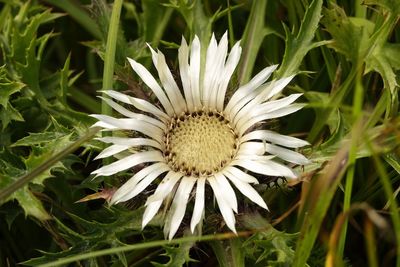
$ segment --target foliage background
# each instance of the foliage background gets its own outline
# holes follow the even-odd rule
[[[313,1],[309,0],[252,1],[236,0],[219,1],[155,0],[130,1],[80,0],[0,0],[0,21],[0,266],[14,266],[19,263],[29,266],[53,266],[71,263],[77,266],[214,266],[345,266],[400,266],[400,220],[397,197],[400,190],[398,73],[400,68],[400,30],[398,26],[400,4],[398,0]],[[92,178],[89,174],[102,163],[92,159],[104,147],[93,138],[97,131],[88,129],[93,122],[88,113],[111,113],[96,97],[101,89],[113,88],[141,98],[152,97],[127,65],[126,56],[132,57],[151,68],[150,54],[145,42],[162,50],[177,76],[177,48],[183,34],[190,41],[196,33],[204,45],[214,31],[218,40],[227,29],[231,46],[239,39],[243,48],[243,56],[231,85],[232,91],[269,64],[281,64],[274,78],[298,74],[284,93],[303,92],[307,108],[286,118],[271,122],[268,126],[281,132],[307,139],[312,145],[302,151],[314,163],[296,167],[304,173],[298,181],[281,184],[279,180],[258,176],[261,183],[257,188],[269,205],[271,212],[265,213],[243,200],[237,216],[239,235],[230,234],[212,204],[207,207],[202,237],[192,237],[183,226],[173,242],[165,241],[162,232],[162,216],[157,216],[148,227],[141,231],[142,203],[154,188],[150,188],[141,196],[125,205],[109,207],[104,200],[128,175],[124,173],[110,179]],[[76,203],[81,199],[96,192],[94,200]]]

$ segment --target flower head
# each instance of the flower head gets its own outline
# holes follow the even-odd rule
[[[205,186],[211,186],[221,213],[228,227],[236,233],[234,212],[237,212],[237,199],[232,184],[245,196],[263,208],[268,209],[263,199],[250,184],[259,183],[252,173],[290,178],[297,177],[291,169],[280,162],[285,161],[297,164],[305,164],[309,161],[302,155],[290,149],[305,146],[307,142],[293,137],[285,136],[269,130],[260,129],[259,125],[266,120],[284,116],[301,109],[304,105],[292,103],[302,95],[294,94],[275,100],[271,100],[292,80],[293,76],[277,80],[266,82],[277,66],[271,66],[264,69],[249,82],[237,89],[229,100],[224,100],[230,79],[240,59],[241,47],[237,42],[228,55],[228,42],[226,33],[218,44],[213,34],[207,50],[204,72],[200,70],[201,62],[199,38],[195,37],[189,49],[184,37],[178,52],[182,91],[178,86],[167,65],[164,55],[151,49],[153,63],[157,70],[162,87],[144,66],[132,59],[128,58],[130,65],[154,94],[162,107],[112,90],[103,92],[110,97],[102,99],[125,118],[115,118],[105,115],[91,115],[99,120],[94,126],[99,126],[107,130],[127,130],[132,132],[132,137],[102,137],[101,141],[112,144],[101,152],[96,158],[103,158],[116,155],[126,150],[130,151],[130,154],[94,171],[96,175],[109,176],[141,164],[145,166],[117,190],[111,200],[111,204],[126,201],[138,195],[157,178],[162,179],[155,191],[147,200],[142,223],[143,227],[156,215],[164,200],[169,196],[173,198],[167,217],[164,230],[170,239],[174,236],[180,225],[184,216],[190,195],[194,194],[194,205],[190,225],[192,233],[203,217],[205,201]],[[137,112],[132,112],[113,100],[133,106]]]

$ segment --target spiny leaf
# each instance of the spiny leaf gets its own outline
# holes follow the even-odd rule
[[[298,235],[281,232],[275,229],[263,218],[258,214],[253,214],[250,216],[246,216],[243,221],[248,228],[257,230],[257,233],[248,238],[243,244],[243,248],[245,251],[248,258],[253,260],[252,266],[291,266],[294,260],[295,253],[293,247],[293,242]]]
[[[16,81],[12,81],[7,77],[6,66],[0,66],[0,89],[1,87],[0,94],[0,119],[2,126],[3,131],[8,125],[12,120],[19,121],[23,121],[22,115],[20,114],[18,110],[14,108],[10,102],[10,97],[14,94],[20,91],[24,86],[24,84]]]
[[[313,0],[309,7],[307,8],[302,22],[298,33],[297,34],[290,32],[288,28],[285,25],[286,40],[286,44],[284,57],[281,65],[279,69],[276,74],[276,77],[286,77],[292,75],[296,73],[305,55],[313,48],[322,44],[313,42],[314,36],[318,26],[321,16],[322,0]]]
[[[194,242],[185,242],[183,243],[182,243],[177,246],[164,246],[165,251],[164,256],[169,257],[169,261],[168,262],[164,264],[153,262],[152,263],[154,266],[159,267],[180,267],[194,260],[190,258],[189,254],[190,250],[194,244]]]
[[[397,85],[394,69],[398,69],[399,65],[395,56],[398,49],[397,45],[393,45],[387,44],[387,39],[391,30],[397,22],[397,18],[392,14],[385,16],[382,24],[376,24],[368,20],[359,18],[349,18],[343,9],[335,5],[330,9],[325,9],[322,22],[333,38],[334,42],[328,45],[338,52],[344,55],[347,59],[355,64],[365,63],[365,74],[373,70],[379,73],[384,81],[385,87],[390,89],[392,96],[395,92],[395,88]]]
[[[16,81],[12,81],[8,78],[7,77],[6,70],[5,66],[0,66],[0,89],[1,87],[0,94],[0,105],[4,107],[2,108],[7,108],[10,98],[10,96],[20,91],[24,86],[24,84]]]
[[[57,140],[62,137],[65,136],[65,133],[48,131],[49,132],[33,133],[29,133],[29,135],[25,137],[20,139],[11,146],[17,147],[15,146],[28,146],[44,144],[49,142],[49,140]]]

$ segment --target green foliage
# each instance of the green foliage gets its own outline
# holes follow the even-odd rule
[[[4,65],[0,68],[1,91],[0,96],[2,133],[0,134],[1,144],[0,162],[1,188],[9,187],[22,176],[29,173],[53,155],[71,144],[73,140],[74,132],[69,127],[79,129],[84,125],[74,124],[71,122],[77,122],[83,115],[70,109],[67,105],[66,100],[68,87],[76,80],[78,76],[72,76],[73,72],[69,70],[69,57],[61,71],[49,74],[44,79],[41,74],[45,72],[41,67],[42,60],[46,45],[55,34],[51,32],[38,36],[38,28],[63,16],[38,6],[33,6],[29,3],[10,5],[3,13],[4,22],[2,30],[1,46]],[[8,199],[0,199],[1,202],[12,199],[16,199],[27,215],[33,216],[41,221],[49,220],[51,217],[35,194],[36,190],[27,185],[12,194]],[[51,172],[66,168],[61,161],[32,180],[32,184],[42,185],[45,180],[53,176]]]
[[[141,227],[141,215],[143,211],[141,208],[133,212],[116,209],[107,209],[97,215],[103,219],[105,218],[108,220],[104,222],[96,221],[88,221],[79,216],[72,214],[68,214],[71,220],[80,227],[79,231],[64,224],[63,222],[56,219],[57,228],[60,234],[70,246],[68,250],[66,250],[54,253],[48,253],[44,252],[42,257],[37,258],[24,262],[25,265],[32,266],[37,266],[64,257],[75,255],[82,251],[96,251],[110,244],[115,244],[115,246],[120,246],[124,244],[122,238],[124,233],[129,232],[130,234],[135,233],[140,233]],[[122,260],[119,255],[115,260]]]
[[[279,231],[275,229],[264,219],[258,214],[253,214],[252,216],[248,216],[245,220],[246,225],[251,229],[258,229],[257,233],[248,238],[243,244],[243,248],[247,259],[246,266],[292,266],[294,261],[295,252],[292,245],[298,236],[297,234],[291,234]]]
[[[395,93],[395,88],[397,85],[395,71],[399,69],[398,64],[392,60],[396,58],[395,53],[398,45],[388,43],[387,40],[389,34],[396,24],[397,20],[396,9],[388,9],[389,13],[383,21],[378,21],[375,23],[370,20],[362,18],[348,18],[343,9],[337,6],[333,6],[333,9],[325,9],[323,24],[335,40],[331,45],[335,50],[342,54],[350,61],[359,64],[365,62],[366,73],[373,70],[377,72],[381,75],[386,87],[390,89],[391,93]],[[386,3],[382,6],[388,7],[391,3]]]
[[[0,237],[0,265],[55,266],[70,264],[81,266],[200,266],[364,266],[400,266],[400,224],[397,201],[400,181],[398,77],[400,69],[400,30],[398,26],[400,4],[399,0],[329,1],[316,0],[248,1],[171,0],[113,1],[87,0],[2,1],[0,15]],[[207,196],[203,236],[195,236],[184,230],[191,217],[186,215],[181,230],[172,241],[162,240],[163,214],[156,216],[149,227],[141,228],[145,199],[155,188],[151,187],[124,206],[109,206],[105,201],[120,184],[137,170],[130,170],[105,180],[101,177],[94,178],[89,174],[102,163],[92,160],[103,145],[92,139],[98,129],[88,129],[94,122],[88,114],[101,112],[112,115],[111,109],[101,111],[101,101],[96,98],[98,90],[114,89],[144,99],[155,98],[128,66],[126,57],[134,58],[154,72],[148,44],[163,51],[174,76],[179,80],[177,52],[182,35],[190,42],[196,34],[202,43],[202,58],[212,33],[219,39],[227,30],[231,46],[239,40],[243,49],[240,63],[231,82],[230,93],[267,65],[280,64],[274,78],[297,74],[293,83],[282,93],[301,92],[307,108],[293,115],[265,126],[309,140],[313,145],[300,151],[312,161],[307,166],[294,166],[301,179],[266,190],[270,177],[258,177],[261,183],[256,188],[266,200],[271,211],[258,214],[255,207],[240,199],[237,220],[238,235],[222,232],[226,229],[211,196]],[[352,207],[366,204],[372,211],[386,214],[384,228],[368,228],[370,218],[348,215]],[[36,228],[43,240],[25,240],[20,236]],[[102,199],[76,202],[88,196]],[[343,218],[351,218],[351,225]]]
[[[10,96],[20,91],[24,86],[24,84],[19,82],[10,80],[7,76],[7,71],[5,66],[0,66],[0,86],[2,89],[0,92],[0,118],[3,131],[8,125],[12,121],[23,121],[22,115],[14,108],[10,102]]]
[[[175,267],[182,266],[189,263],[194,261],[195,262],[197,260],[192,259],[189,254],[191,249],[192,248],[194,243],[192,242],[185,242],[187,243],[182,243],[177,246],[166,246],[164,247],[165,251],[165,253],[161,255],[169,258],[167,263],[162,263],[152,262],[153,265],[157,267]]]
[[[285,43],[286,41],[285,52],[282,63],[277,73],[277,77],[287,77],[296,74],[301,63],[304,57],[309,50],[322,44],[322,43],[313,42],[313,39],[318,26],[321,15],[322,0],[313,0],[309,7],[307,8],[299,30],[297,34],[293,32],[291,32],[287,26],[284,27],[286,36]]]

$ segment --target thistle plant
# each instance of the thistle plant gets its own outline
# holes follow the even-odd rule
[[[397,201],[399,182],[399,108],[398,91],[399,53],[399,0],[331,1],[314,0],[296,1],[211,1],[203,0],[127,1],[17,0],[1,2],[0,12],[0,265],[55,266],[75,265],[80,266],[230,266],[400,266],[400,220]]]

